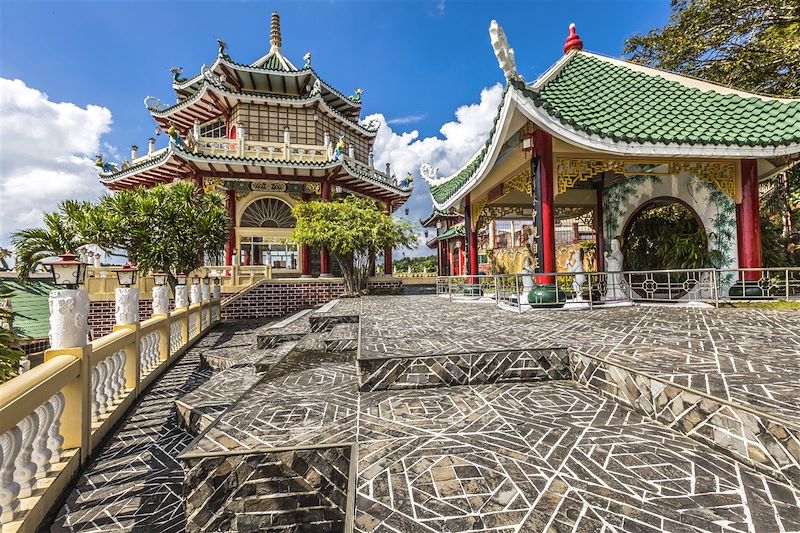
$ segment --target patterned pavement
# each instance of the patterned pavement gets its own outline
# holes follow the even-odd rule
[[[355,530],[407,533],[435,531],[800,531],[800,490],[772,473],[725,450],[702,436],[723,411],[719,409],[687,430],[682,426],[710,403],[692,390],[745,406],[747,413],[763,410],[784,424],[769,431],[793,430],[800,410],[800,318],[797,314],[733,309],[709,310],[645,307],[517,314],[481,304],[453,304],[435,296],[369,297],[346,305],[360,308],[362,361],[424,359],[458,355],[446,341],[454,338],[463,354],[518,347],[534,350],[568,349],[573,381],[558,373],[535,383],[529,374],[510,381],[415,389],[359,390],[358,360],[352,352],[325,353],[330,330],[312,332],[309,321],[304,338],[255,351],[258,327],[227,323],[192,349],[155,384],[82,477],[55,522],[53,530],[90,531],[243,531],[247,530],[294,531],[289,516],[309,531],[339,531],[344,523],[343,495],[351,482],[355,490]],[[195,409],[208,409],[206,423],[189,427],[195,438],[179,428],[173,401],[178,399]],[[232,361],[212,377],[200,358]],[[784,452],[800,445],[797,434],[781,435]],[[658,416],[656,392],[672,397]],[[642,405],[643,392],[635,387],[653,392],[648,405]],[[346,481],[348,464],[355,464],[354,477]],[[187,484],[176,457],[182,452]],[[254,365],[266,357],[271,362],[257,370]],[[672,408],[673,422],[662,416]],[[281,505],[295,506],[287,515]]]

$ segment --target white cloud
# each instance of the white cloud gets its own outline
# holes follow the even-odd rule
[[[106,108],[89,104],[85,109],[68,102],[51,102],[46,94],[27,86],[21,81],[0,78],[0,114],[3,118],[3,126],[0,131],[0,246],[7,246],[10,233],[19,229],[40,225],[43,212],[51,211],[64,199],[95,199],[105,191],[99,183],[94,165],[94,159],[101,146],[100,136],[109,131],[112,121],[111,112]],[[104,143],[106,153],[116,151]]]
[[[388,119],[387,118],[386,123],[390,125],[406,125],[419,122],[425,118],[427,114],[414,114]]]
[[[383,169],[387,162],[391,163],[393,173],[402,178],[409,172],[414,175],[414,191],[407,204],[396,213],[405,219],[405,208],[409,209],[408,219],[415,223],[429,215],[432,209],[432,202],[427,184],[419,175],[419,168],[422,163],[429,163],[439,168],[439,176],[447,176],[455,172],[469,160],[485,142],[502,95],[503,87],[498,84],[481,91],[479,103],[461,106],[455,112],[456,120],[445,124],[440,129],[441,137],[433,136],[419,139],[419,131],[397,133],[388,125],[384,115],[377,114],[366,117],[365,122],[375,120],[381,123],[374,147],[376,168]],[[413,256],[422,255],[429,255],[433,252],[425,246],[425,238],[420,234],[420,242],[416,249],[406,253]]]

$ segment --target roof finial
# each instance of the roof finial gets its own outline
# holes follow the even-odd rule
[[[579,37],[576,32],[576,27],[574,23],[571,23],[569,27],[569,32],[570,32],[563,49],[564,54],[566,54],[572,50],[582,50],[583,46],[583,43]]]
[[[280,18],[278,12],[273,12],[271,19],[270,44],[273,49],[280,49],[282,44],[281,36],[280,23]]]

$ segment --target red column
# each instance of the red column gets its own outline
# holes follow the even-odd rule
[[[331,277],[330,255],[326,247],[320,247],[320,277]],[[327,181],[323,181],[321,185],[321,198],[323,202],[329,202],[331,198],[331,194],[330,183]]]
[[[236,237],[235,233],[236,223],[236,203],[235,191],[230,189],[226,191],[226,203],[229,225],[229,231],[225,251],[225,265],[229,266],[233,265],[233,253],[236,246]]]
[[[477,249],[478,245],[477,236],[477,232],[474,228],[471,206],[471,195],[467,194],[465,198],[465,225],[467,236],[467,244],[469,257],[468,266],[468,275],[476,275],[478,272],[478,258]],[[477,283],[476,279],[470,279],[469,283]]]
[[[758,179],[757,162],[753,159],[741,160],[742,201],[736,207],[739,264],[739,268],[762,268],[762,255],[759,204]],[[745,274],[745,279],[750,281],[760,279],[761,272],[749,272]]]
[[[384,251],[384,276],[392,276],[393,272],[392,258],[393,248],[387,247]],[[387,202],[386,207],[387,213],[391,216],[392,211],[391,204]]]
[[[536,183],[540,190],[540,202],[537,215],[541,217],[540,237],[538,245],[541,249],[539,271],[543,273],[556,273],[555,254],[554,204],[552,136],[541,130],[537,130],[534,135],[535,152],[539,159],[539,164]],[[553,284],[556,279],[545,277],[537,279],[538,284]]]
[[[312,277],[311,268],[311,248],[308,244],[304,244],[300,246],[301,264],[301,277]],[[309,195],[304,193],[301,196],[301,201],[305,202],[309,202]]]
[[[596,256],[597,272],[604,272],[604,235],[603,212],[603,186],[601,181],[596,191],[596,204],[594,216],[594,226],[596,241]]]

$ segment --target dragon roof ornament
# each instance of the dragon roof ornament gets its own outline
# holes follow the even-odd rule
[[[438,178],[438,167],[434,167],[428,163],[423,163],[420,167],[420,174],[423,179],[431,186],[435,186],[440,185],[448,181],[449,181],[449,177]]]
[[[510,81],[519,81],[524,82],[523,78],[518,74],[516,66],[514,51],[509,45],[502,27],[498,24],[496,20],[492,20],[489,29],[490,41],[500,67],[503,71],[506,79]]]

